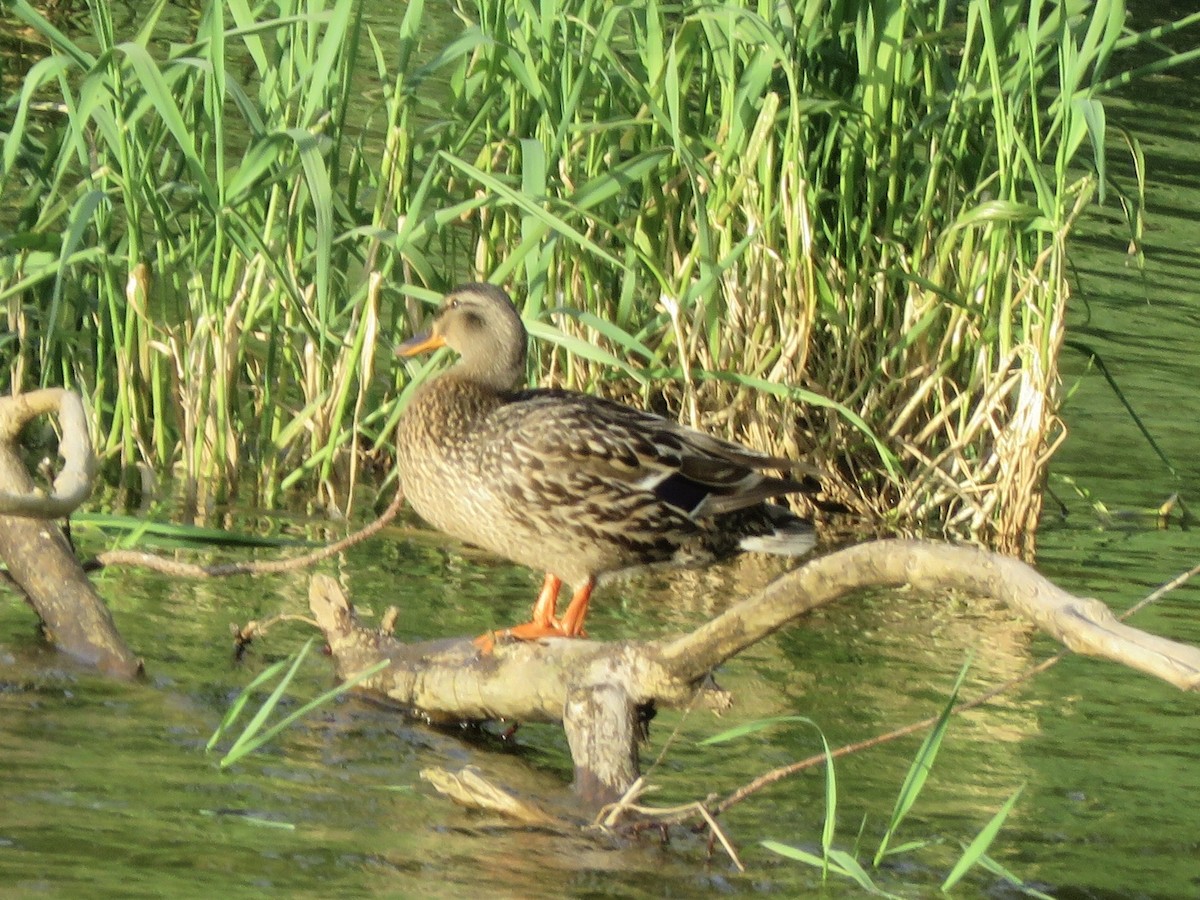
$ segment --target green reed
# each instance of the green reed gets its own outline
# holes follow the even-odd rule
[[[241,691],[206,744],[206,753],[214,750],[224,737],[230,734],[258,689],[279,677],[269,696],[265,697],[220,760],[218,766],[222,769],[230,767],[268,743],[284,730],[313,711],[326,706],[372,676],[387,668],[388,662],[383,660],[354,675],[336,686],[305,702],[287,714],[279,716],[277,721],[268,728],[267,722],[276,712],[281,702],[288,697],[288,690],[294,677],[311,649],[315,639],[310,638],[298,651],[264,669]]]
[[[281,6],[204,3],[191,41],[164,50],[153,39],[160,2],[135,37],[117,39],[101,2],[91,4],[95,49],[83,50],[18,0],[11,9],[46,39],[51,54],[33,66],[10,106],[0,188],[18,200],[15,234],[0,246],[0,313],[20,340],[0,346],[12,384],[77,383],[90,395],[105,455],[119,465],[176,466],[202,489],[226,490],[251,465],[268,500],[296,484],[319,484],[333,500],[386,445],[410,382],[387,376],[384,344],[419,322],[422,305],[457,279],[485,277],[512,286],[538,344],[534,376],[668,407],[690,421],[786,454],[810,456],[830,472],[830,492],[862,514],[896,528],[969,533],[1015,550],[1031,550],[1046,463],[1059,441],[1057,361],[1069,292],[1065,269],[1071,224],[1105,181],[1103,94],[1137,74],[1185,61],[1168,55],[1129,73],[1115,66],[1123,51],[1161,36],[1125,34],[1122,2],[875,2],[678,4],[649,0],[460,1],[461,30],[442,45],[428,39],[426,4],[410,1],[388,47],[362,25],[351,0],[290,0]],[[1125,197],[1134,231],[1137,199]]]
[[[833,474],[831,491],[863,514],[899,526],[971,533],[1015,550],[1031,550],[1046,462],[1062,436],[1057,410],[1057,360],[1067,299],[1066,242],[1072,223],[1103,177],[1105,123],[1099,93],[1123,34],[1123,4],[846,2],[793,7],[785,4],[547,3],[528,0],[461,10],[470,24],[455,48],[437,61],[450,70],[450,118],[461,126],[438,149],[438,161],[479,200],[445,244],[457,268],[520,284],[527,314],[638,363],[645,378],[606,386],[615,393],[660,390],[683,417],[785,453],[812,455]],[[549,351],[550,377],[594,388],[612,378],[610,359]],[[627,338],[617,342],[581,319],[586,312],[612,324]]]
[[[281,469],[309,470],[326,480],[336,460],[347,455],[360,383],[346,373],[361,371],[376,349],[378,292],[345,277],[362,263],[355,247],[335,242],[358,217],[335,200],[362,171],[339,164],[362,150],[348,145],[346,118],[360,33],[352,1],[292,0],[270,20],[244,2],[204,5],[190,42],[163,47],[154,34],[166,2],[155,3],[137,34],[121,40],[114,33],[108,3],[91,2],[91,50],[67,37],[22,1],[10,9],[48,42],[49,55],[29,70],[6,147],[0,181],[7,195],[20,195],[1,288],[11,332],[22,336],[7,362],[12,386],[66,382],[81,387],[93,402],[100,452],[120,466],[178,467],[198,491],[228,492],[247,463],[261,465],[269,484]]]

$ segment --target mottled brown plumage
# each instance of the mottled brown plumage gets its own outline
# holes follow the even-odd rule
[[[548,575],[531,622],[504,632],[521,638],[580,633],[591,590],[597,578],[653,564],[698,565],[747,549],[794,555],[806,553],[814,543],[811,524],[766,499],[808,489],[798,479],[763,475],[760,469],[796,470],[803,467],[699,432],[653,414],[582,393],[550,389],[523,389],[528,333],[506,292],[487,283],[459,286],[445,297],[429,333],[403,343],[397,353],[407,356],[447,344],[461,355],[457,364],[416,391],[400,422],[397,438],[398,469],[407,498],[419,514],[437,529]],[[557,592],[564,581],[576,588],[572,602],[560,621],[555,614]]]

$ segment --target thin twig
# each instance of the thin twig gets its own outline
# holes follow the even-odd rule
[[[376,519],[348,536],[305,555],[281,560],[263,560],[203,565],[165,558],[145,551],[121,550],[104,551],[86,564],[85,571],[116,565],[137,566],[177,577],[210,578],[243,575],[255,576],[300,570],[329,558],[346,549],[375,535],[395,518],[403,504],[404,496],[402,489],[398,488],[396,494],[388,508]]]
[[[653,824],[673,824],[685,821],[698,814],[706,823],[711,834],[722,847],[740,872],[746,871],[735,849],[716,820],[705,805],[715,799],[711,796],[704,801],[697,801],[672,807],[651,807],[639,805],[635,801],[654,787],[646,784],[645,777],[639,777],[617,802],[603,807],[593,820],[592,827],[605,831],[610,830],[625,813],[630,812],[653,816]]]
[[[252,620],[242,627],[231,623],[231,631],[240,654],[246,645],[257,639],[264,637],[271,628],[282,622],[291,622],[298,621],[320,630],[319,624],[312,617],[296,614],[281,613],[262,621]]]
[[[711,832],[715,836],[740,872],[744,873],[746,870],[734,848],[713,816],[702,803],[696,802],[695,807],[707,823]]]
[[[1165,583],[1122,614],[1118,618],[1122,621],[1141,611],[1146,606],[1160,599],[1166,594],[1181,586],[1193,577],[1200,573],[1200,563],[1197,566]]]
[[[593,827],[605,829],[613,827],[622,814],[632,808],[636,800],[640,798],[648,789],[644,775],[634,781],[617,802],[606,805],[599,810],[593,820]]]
[[[691,713],[695,710],[697,703],[705,692],[707,686],[702,684],[697,687],[688,704],[683,710],[674,728],[665,741],[658,755],[648,768],[640,780],[647,779],[665,759],[668,751],[681,736],[683,727]]]

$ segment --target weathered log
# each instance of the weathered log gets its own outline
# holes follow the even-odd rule
[[[617,678],[593,684],[581,684],[572,686],[563,709],[563,726],[575,765],[575,790],[587,801],[602,803],[619,796],[639,775],[637,748],[639,741],[638,706],[616,672]]]
[[[86,499],[91,489],[94,462],[81,401],[76,394],[60,389],[48,389],[0,399],[0,512],[0,557],[7,565],[9,575],[40,618],[45,636],[66,654],[109,674],[130,678],[141,671],[141,663],[121,637],[108,610],[83,571],[61,529],[51,519],[67,515]],[[57,411],[63,436],[59,448],[65,463],[48,496],[37,489],[14,447],[21,430],[33,417]]]
[[[634,705],[646,705],[655,700],[669,706],[684,706],[696,699],[708,707],[727,708],[728,697],[704,682],[680,679],[659,664],[660,644],[559,639],[501,644],[490,654],[482,654],[469,637],[406,644],[357,624],[352,609],[334,578],[316,574],[310,583],[310,608],[327,639],[339,678],[348,678],[386,658],[389,668],[362,682],[362,689],[388,696],[432,723],[447,724],[496,720],[561,724],[567,699],[575,688],[607,684],[624,685]]]
[[[867,588],[910,585],[926,593],[957,591],[999,599],[1075,651],[1124,663],[1191,691],[1200,687],[1200,649],[1151,635],[1120,623],[1100,601],[1075,597],[1058,588],[1022,562],[972,547],[918,541],[886,540],[862,544],[815,559],[684,636],[667,640],[605,643],[560,639],[498,645],[490,656],[481,654],[467,638],[407,645],[356,624],[351,607],[332,578],[315,576],[310,589],[310,606],[327,639],[339,676],[346,678],[386,658],[389,667],[361,683],[358,690],[380,693],[434,722],[506,720],[566,723],[576,770],[576,789],[588,804],[608,803],[621,795],[637,778],[637,728],[630,718],[639,707],[694,705],[727,706],[730,699],[707,679],[717,665],[815,608]],[[597,721],[581,726],[582,714],[588,709],[600,711]]]

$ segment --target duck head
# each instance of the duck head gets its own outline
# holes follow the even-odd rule
[[[471,283],[458,286],[445,295],[429,331],[419,334],[400,344],[396,351],[398,356],[409,357],[445,346],[459,353],[460,359],[452,370],[459,376],[476,381],[500,391],[510,390],[525,379],[528,337],[521,318],[508,294],[497,286],[486,283]]]

